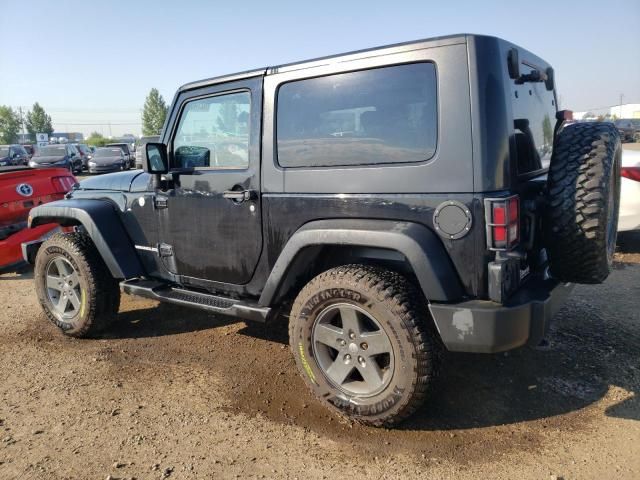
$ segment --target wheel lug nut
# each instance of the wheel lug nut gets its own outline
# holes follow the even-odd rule
[[[368,344],[365,342],[363,342],[360,344],[360,348],[363,350],[367,350],[368,348]]]
[[[342,339],[339,339],[338,342],[340,346],[344,346],[346,345],[346,341]]]
[[[358,360],[357,358],[359,364],[364,367],[366,363],[364,357],[360,356],[358,356]]]
[[[344,361],[348,363],[349,362],[351,361],[351,356],[350,354],[346,354],[344,357]]]
[[[356,336],[354,332],[350,332],[349,334],[349,338],[353,340],[354,338],[355,340]]]

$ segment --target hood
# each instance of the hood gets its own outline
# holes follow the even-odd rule
[[[35,156],[31,158],[31,161],[33,161],[37,163],[54,163],[56,162],[65,160],[66,156],[64,155],[56,155],[54,156]]]
[[[79,183],[79,190],[98,190],[121,191],[130,191],[132,184],[137,177],[143,176],[148,177],[148,174],[138,170],[136,171],[126,171],[102,175],[85,179]]]
[[[100,165],[102,166],[107,165],[111,165],[122,162],[123,161],[122,157],[118,156],[114,156],[112,157],[93,157],[90,161],[95,163],[96,165]]]

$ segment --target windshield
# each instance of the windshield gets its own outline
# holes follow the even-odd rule
[[[34,156],[64,156],[66,153],[66,147],[57,145],[49,145],[40,147]]]
[[[6,147],[0,146],[0,157],[4,157],[8,156],[9,151],[9,147]]]
[[[84,144],[80,144],[76,147],[84,154],[90,154],[91,152],[89,148],[85,145]]]
[[[159,142],[159,136],[147,136],[145,137],[141,137],[137,143],[137,146],[145,145],[146,143],[150,143]]]
[[[125,153],[127,153],[129,152],[128,145],[124,144],[112,144],[108,145],[105,146],[109,147],[118,147],[122,149]]]
[[[640,119],[619,119],[614,122],[615,127],[629,128],[633,127],[637,128],[640,127]]]
[[[96,150],[95,155],[95,157],[109,157],[120,156],[122,155],[122,151],[118,148],[103,148],[105,149],[100,149]]]

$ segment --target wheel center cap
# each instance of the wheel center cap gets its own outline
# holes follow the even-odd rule
[[[356,343],[350,343],[348,348],[351,353],[357,353],[358,351],[358,347]]]

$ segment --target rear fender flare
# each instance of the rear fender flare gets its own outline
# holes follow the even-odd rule
[[[33,228],[43,224],[56,223],[65,226],[73,226],[82,225],[92,240],[114,278],[123,279],[137,277],[144,274],[144,270],[139,260],[134,247],[122,223],[116,208],[110,201],[93,199],[72,199],[57,201],[41,205],[31,210],[29,218],[29,227]]]
[[[465,295],[462,284],[445,248],[436,234],[425,226],[416,223],[384,220],[367,220],[338,219],[315,221],[305,224],[291,236],[278,258],[268,278],[259,300],[260,306],[269,306],[279,301],[279,289],[285,280],[291,266],[297,256],[307,247],[327,245],[364,246],[381,248],[399,252],[407,259],[417,278],[425,297],[430,300],[444,302],[459,300]]]

